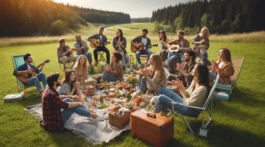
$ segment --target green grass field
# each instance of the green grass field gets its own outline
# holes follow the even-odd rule
[[[265,146],[265,131],[264,127],[265,121],[265,86],[265,54],[264,49],[265,43],[243,43],[221,42],[212,42],[209,51],[209,59],[216,59],[218,52],[221,47],[226,47],[230,49],[233,57],[244,57],[245,59],[239,79],[237,83],[238,88],[234,90],[230,101],[226,102],[215,102],[213,106],[213,121],[211,125],[211,129],[208,137],[206,138],[196,136],[190,133],[186,126],[180,117],[175,117],[174,140],[168,145],[173,147],[180,146],[211,146],[216,147],[233,146],[253,146],[257,147],[261,146]],[[50,59],[52,61],[44,67],[44,72],[47,74],[52,72],[61,71],[57,62],[56,50],[58,43],[51,43],[47,44],[41,44],[13,46],[0,47],[2,58],[0,58],[0,70],[1,76],[0,81],[1,85],[0,92],[0,146],[60,146],[92,146],[88,142],[68,131],[61,133],[50,133],[41,128],[38,121],[31,115],[24,111],[25,106],[41,103],[39,93],[34,93],[26,97],[23,101],[14,103],[4,104],[2,99],[6,94],[17,93],[17,89],[15,79],[12,75],[13,67],[11,59],[11,55],[28,53],[32,54],[35,64],[39,63],[46,59]],[[122,147],[149,146],[138,139],[134,139],[129,131],[124,133],[120,136],[109,143],[98,146],[117,146]],[[197,119],[188,119],[197,132],[201,122],[199,118]],[[67,43],[72,46],[73,41]],[[157,52],[158,48],[151,49]],[[111,51],[113,50],[111,46],[108,46]],[[111,39],[113,35],[108,36]]]

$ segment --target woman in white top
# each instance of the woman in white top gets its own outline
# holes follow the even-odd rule
[[[201,64],[197,64],[194,69],[193,73],[194,75],[194,79],[189,88],[186,90],[183,85],[182,81],[174,81],[173,84],[177,86],[180,92],[181,96],[178,95],[166,88],[161,87],[159,91],[160,95],[156,104],[155,112],[157,113],[162,111],[163,110],[172,109],[172,105],[171,102],[176,102],[184,104],[189,106],[193,106],[202,107],[205,102],[207,97],[209,82],[209,72],[207,66]],[[175,110],[184,115],[193,116],[198,116],[200,112],[200,111],[190,108],[179,106],[175,106]]]

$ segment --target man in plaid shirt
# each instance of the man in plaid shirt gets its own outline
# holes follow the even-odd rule
[[[42,102],[43,120],[40,122],[41,126],[50,131],[63,131],[64,129],[64,124],[70,117],[74,112],[82,116],[92,117],[94,121],[95,120],[98,121],[107,119],[107,115],[98,115],[95,113],[89,112],[86,108],[82,107],[82,103],[78,102],[73,102],[70,98],[66,98],[66,97],[70,97],[68,96],[59,96],[58,92],[56,90],[58,86],[59,86],[61,82],[59,78],[59,73],[53,73],[55,74],[50,74],[47,78],[47,82],[49,87],[42,93]],[[62,102],[61,98],[65,98],[64,100]],[[62,111],[60,110],[63,109]]]

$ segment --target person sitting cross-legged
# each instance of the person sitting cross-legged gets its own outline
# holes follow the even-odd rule
[[[166,88],[162,87],[161,87],[159,91],[160,95],[156,104],[155,110],[156,114],[164,110],[172,109],[172,105],[171,102],[176,102],[190,106],[195,106],[199,107],[203,106],[207,98],[207,94],[209,85],[209,72],[207,66],[202,64],[196,64],[196,65],[193,71],[194,76],[194,80],[193,81],[187,90],[185,89],[183,84],[182,81],[174,81],[173,84],[177,86],[180,92],[181,96]],[[201,112],[199,111],[191,108],[179,106],[175,106],[177,107],[174,107],[175,111],[184,115],[191,116],[197,116]]]
[[[59,98],[59,94],[56,90],[58,86],[59,86],[61,82],[59,73],[55,73],[53,74],[48,75],[47,80],[47,81],[49,88],[45,89],[45,90],[42,94],[42,106],[43,120],[40,121],[40,125],[44,128],[49,131],[63,131],[65,122],[68,120],[73,113],[77,113],[79,115],[92,118],[92,121],[101,121],[106,119],[109,117],[106,115],[100,115],[93,112],[88,111],[84,106],[83,108],[83,104],[79,102],[74,102],[69,98],[61,96]],[[64,98],[63,101],[60,99]]]
[[[110,66],[106,66],[103,73],[102,74],[102,79],[105,81],[110,82],[123,81],[123,67],[121,62],[122,60],[122,56],[118,51],[114,51],[112,57],[111,65]]]
[[[44,64],[39,68],[41,69],[36,68],[35,66],[31,64],[33,61],[31,54],[25,54],[23,57],[25,64],[20,65],[19,67],[14,70],[13,75],[18,76],[22,76],[26,74],[27,75],[26,80],[25,82],[21,81],[24,85],[28,86],[32,86],[32,85],[36,86],[37,89],[40,93],[44,91],[42,90],[45,89],[47,84],[46,79],[45,73],[41,72],[45,64]],[[43,85],[43,89],[42,86],[40,84],[41,81]],[[38,74],[35,76],[33,76],[34,73]]]

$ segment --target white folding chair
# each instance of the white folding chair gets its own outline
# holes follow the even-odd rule
[[[202,107],[190,106],[183,104],[181,104],[177,102],[172,102],[172,110],[169,112],[174,112],[175,114],[179,114],[186,124],[190,131],[194,134],[194,133],[191,127],[186,119],[183,114],[179,113],[173,109],[176,107],[174,106],[185,107],[195,109],[199,111],[201,111],[202,115],[202,126],[201,126],[199,135],[207,137],[207,133],[208,133],[207,127],[210,123],[212,120],[212,115],[211,110],[212,112],[212,107],[209,108],[209,103],[212,102],[213,94],[218,83],[219,77],[219,75],[218,75],[212,87],[204,104]],[[205,123],[205,111],[208,112],[209,116],[209,118],[208,122]],[[193,117],[195,118],[199,117],[197,116],[199,115],[195,116]],[[194,116],[190,116],[188,117],[192,117]]]

